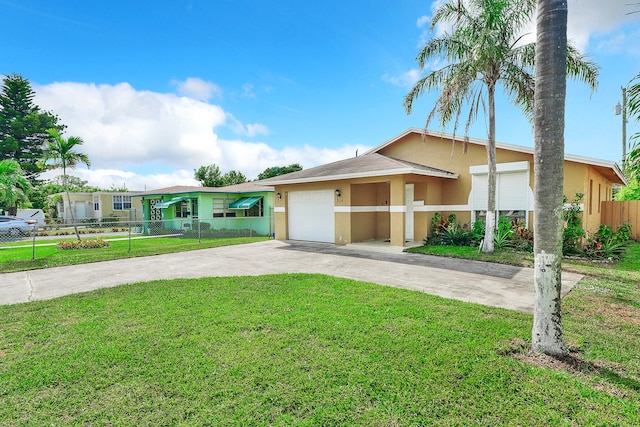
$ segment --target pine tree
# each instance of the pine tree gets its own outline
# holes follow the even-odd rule
[[[58,117],[48,112],[43,112],[33,101],[35,94],[29,82],[20,75],[14,73],[4,78],[0,96],[0,160],[14,160],[19,163],[26,176],[33,184],[43,168],[38,164],[42,156],[42,149],[48,136],[46,130],[52,128],[61,131],[65,127],[58,124]]]

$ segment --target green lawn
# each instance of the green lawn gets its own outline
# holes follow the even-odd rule
[[[563,301],[564,330],[574,355],[572,367],[552,368],[549,359],[534,357],[526,351],[533,317],[522,313],[449,300],[417,292],[319,275],[287,275],[159,281],[128,285],[55,299],[0,307],[0,425],[108,425],[112,426],[201,425],[390,425],[492,426],[499,425],[640,425],[640,244],[634,242],[619,263],[609,265],[565,259],[563,267],[588,274]],[[40,247],[41,257],[33,261],[11,259],[20,249],[0,250],[0,272],[194,249],[264,239],[224,239],[203,241],[165,238],[136,241],[128,252],[128,242],[113,242],[110,250],[58,251],[53,247]],[[523,265],[531,263],[531,255],[504,251],[488,257],[471,248],[425,247],[416,251]]]
[[[110,240],[110,247],[106,248],[82,250],[58,250],[54,244],[61,239],[48,241],[38,241],[35,250],[35,259],[32,259],[33,250],[29,242],[20,242],[9,244],[3,244],[6,248],[0,250],[0,273],[6,272],[21,271],[65,265],[71,265],[133,257],[145,256],[209,248],[262,241],[270,239],[266,237],[241,237],[237,238],[203,239],[199,243],[197,239],[179,238],[152,238],[132,239],[131,244],[126,240]],[[73,241],[73,237],[65,240]]]
[[[175,425],[390,426],[421,425],[459,426],[640,425],[640,289],[637,284],[592,278],[581,281],[564,301],[566,336],[589,362],[575,372],[565,372],[526,363],[511,357],[514,341],[529,341],[532,317],[522,313],[449,300],[417,292],[319,275],[296,274],[255,277],[215,278],[148,282],[0,308],[0,425],[80,425],[141,426]]]
[[[640,242],[630,241],[626,252],[618,262],[611,263],[570,258],[563,258],[562,263],[563,270],[571,271],[590,276],[614,280],[633,281],[640,282]],[[428,245],[407,249],[407,252],[418,253],[456,258],[460,258],[530,267],[534,265],[533,253],[515,251],[510,249],[503,249],[497,250],[492,254],[479,253],[478,248],[469,247]]]

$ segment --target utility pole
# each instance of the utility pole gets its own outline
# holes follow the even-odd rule
[[[626,134],[627,112],[627,98],[626,93],[627,89],[625,87],[621,87],[622,93],[622,106],[619,102],[614,108],[615,115],[622,115],[622,164],[623,168],[626,158],[626,152],[627,148],[626,139]]]

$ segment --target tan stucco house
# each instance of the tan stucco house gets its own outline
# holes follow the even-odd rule
[[[486,215],[487,192],[486,140],[469,139],[467,153],[463,152],[462,138],[454,139],[452,135],[412,128],[359,156],[305,170],[260,181],[261,185],[274,185],[275,201],[275,239],[327,242],[342,245],[376,239],[389,240],[392,246],[405,246],[407,241],[421,241],[430,231],[431,219],[436,211],[444,215],[455,213],[459,222],[469,223]],[[507,144],[497,143],[497,215],[524,220],[532,229],[533,201],[533,148]],[[578,193],[584,194],[583,227],[588,230],[596,230],[600,223],[601,202],[611,200],[613,185],[626,183],[623,174],[614,162],[565,154],[565,170],[564,193],[571,200]]]
[[[111,219],[126,220],[132,219],[137,220],[142,219],[142,207],[140,199],[131,198],[140,192],[116,192],[100,191],[98,192],[72,192],[68,195],[71,201],[71,206],[69,206],[66,193],[62,192],[49,196],[54,200],[58,218],[63,219],[66,223],[71,222],[71,210],[73,210],[73,218],[79,222],[90,220],[100,221],[107,218]]]

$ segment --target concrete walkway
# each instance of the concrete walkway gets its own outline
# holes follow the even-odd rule
[[[272,240],[256,243],[161,255],[21,272],[0,274],[0,305],[55,298],[66,295],[130,283],[161,279],[273,274],[278,273],[319,273],[419,291],[454,299],[527,312],[533,312],[534,293],[532,269],[474,261],[405,253],[384,253],[309,242],[285,242]],[[567,293],[582,276],[563,272],[563,296]]]

